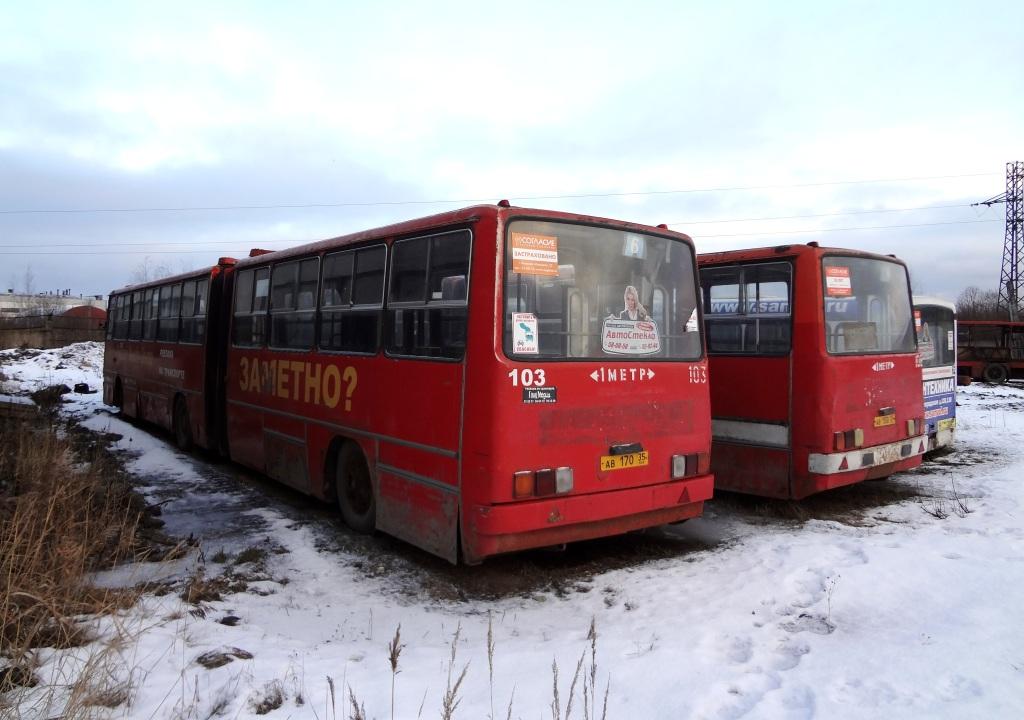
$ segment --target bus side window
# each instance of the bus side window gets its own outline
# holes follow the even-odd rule
[[[361,353],[377,353],[380,340],[380,320],[383,298],[386,245],[344,251],[325,257],[320,305],[320,335],[319,346],[322,350]]]
[[[108,337],[115,339],[120,339],[119,334],[122,303],[128,298],[124,295],[120,295],[112,298],[110,305],[108,316]]]
[[[177,342],[180,317],[180,303],[181,285],[163,285],[159,290],[159,315],[157,335],[158,340],[165,342]]]
[[[787,262],[774,262],[719,268],[708,268],[701,271],[702,297],[705,304],[705,326],[709,353],[736,353],[764,355],[789,353],[791,345],[791,314],[790,305],[791,265]]]
[[[309,349],[313,348],[315,329],[315,296],[319,273],[319,258],[309,258],[299,261],[294,261],[277,265],[273,269],[270,307],[271,319],[271,331],[270,346],[285,349]]]
[[[155,340],[157,336],[157,329],[159,314],[159,292],[158,288],[150,288],[145,291],[143,306],[144,304],[143,325],[143,337],[147,340]]]
[[[387,323],[387,349],[390,354],[423,357],[461,358],[465,348],[471,234],[467,231],[456,231],[437,235],[396,241],[393,247],[390,269],[391,282],[388,296]]]
[[[134,340],[142,339],[142,321],[144,309],[143,298],[145,294],[141,291],[137,291],[132,294],[132,307],[130,316],[128,337]]]
[[[197,294],[197,288],[200,283],[194,280],[183,282],[181,304],[181,320],[180,341],[184,343],[201,343],[203,338],[200,329],[201,318],[196,318]]]
[[[254,269],[239,271],[235,285],[235,293],[233,314],[232,339],[235,346],[254,346],[254,320],[253,311]]]

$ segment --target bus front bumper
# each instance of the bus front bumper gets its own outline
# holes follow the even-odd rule
[[[689,519],[701,515],[704,501],[713,497],[713,475],[708,474],[662,484],[603,492],[563,496],[499,505],[475,506],[467,516],[468,524],[464,547],[467,560],[471,562],[493,555],[614,535]]]

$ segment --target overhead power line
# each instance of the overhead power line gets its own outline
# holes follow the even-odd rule
[[[858,210],[841,212],[763,217],[681,221],[667,224],[672,227],[688,228],[690,226],[704,224],[715,224],[813,218],[920,211],[925,210],[971,207],[973,204],[934,205],[909,208],[903,208],[868,210]],[[58,243],[6,244],[0,245],[0,249],[27,248],[102,247],[106,246],[117,247],[138,247],[193,246],[208,245],[207,241],[157,241],[139,242],[95,241],[76,243]],[[262,244],[279,244],[285,242],[294,242],[289,240],[263,240]]]
[[[822,234],[834,232],[850,232],[855,231],[910,228],[1000,222],[998,219],[970,220],[909,224],[816,229],[801,229],[778,231],[704,235],[694,233],[693,238],[699,239],[810,234]],[[148,255],[171,254],[196,254],[200,253],[226,255],[247,255],[249,248],[226,250],[210,242],[206,248],[189,250],[130,250],[64,251],[58,250],[50,252],[26,251],[0,252],[0,255],[62,256],[69,255]],[[254,244],[263,245],[280,244],[299,245],[307,242],[302,240],[263,240]],[[172,243],[162,243],[156,247],[161,247]],[[5,246],[8,248],[29,246]]]
[[[708,235],[701,234],[692,236],[700,239],[713,238],[740,237],[770,235],[819,234],[824,233],[887,229],[909,228],[967,224],[1001,222],[997,219],[950,221],[942,222],[873,226],[862,226],[841,228],[809,229],[778,231]]]
[[[243,211],[277,209],[313,209],[355,207],[490,203],[495,201],[495,197],[485,198],[476,198],[413,200],[285,204],[122,208],[78,208],[8,209],[0,210],[0,215],[92,214],[113,213],[139,213],[217,211]],[[660,190],[523,196],[510,195],[508,199],[519,201],[651,196],[682,194],[778,189],[909,182],[993,176],[998,173],[967,173],[963,174],[816,182]]]
[[[717,224],[737,222],[771,221],[785,219],[797,219],[872,214],[877,214],[920,211],[925,210],[971,207],[977,203],[963,203],[958,204],[922,206],[909,208],[898,208],[867,210],[857,210],[827,213],[808,214],[746,218],[695,220],[679,221],[667,223],[671,226],[678,226],[704,224]]]

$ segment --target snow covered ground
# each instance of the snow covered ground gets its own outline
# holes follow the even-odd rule
[[[176,452],[169,439],[118,421],[102,404],[100,395],[70,395],[66,408],[90,428],[124,435],[117,446],[132,456],[128,466],[154,501],[167,502],[170,531],[186,529],[202,539],[202,553],[160,568],[165,575],[251,570],[246,589],[203,603],[201,613],[174,593],[148,596],[116,622],[134,640],[119,650],[131,684],[130,702],[111,711],[116,718],[251,717],[282,699],[270,717],[324,719],[350,715],[349,687],[371,717],[392,717],[392,675],[386,647],[400,624],[403,647],[395,681],[394,718],[438,717],[447,685],[468,665],[454,717],[479,718],[492,716],[505,717],[513,694],[511,718],[551,717],[555,661],[563,718],[576,665],[591,666],[588,629],[595,622],[598,717],[606,686],[608,718],[1024,718],[1024,538],[1024,388],[975,386],[961,389],[956,452],[889,482],[908,489],[908,498],[859,513],[857,522],[760,516],[731,501],[709,503],[704,518],[663,531],[690,551],[584,576],[570,592],[536,591],[462,600],[412,592],[399,570],[417,565],[400,549],[383,549],[387,562],[329,541],[331,522],[303,522],[330,513],[284,491],[280,497],[265,484],[230,481],[231,470]],[[0,353],[1,393],[19,394],[53,382],[101,384],[102,345],[82,344],[52,351]],[[252,544],[274,550],[246,566],[237,555]],[[225,664],[210,670],[196,661],[208,652],[225,652]],[[573,695],[573,717],[583,717],[582,678]],[[488,624],[493,626],[493,683],[489,680]],[[144,578],[152,570],[129,568],[119,577]],[[60,664],[49,654],[40,674]]]

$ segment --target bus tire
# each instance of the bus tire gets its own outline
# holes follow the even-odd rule
[[[184,398],[180,395],[175,398],[173,420],[173,425],[175,441],[178,448],[186,453],[191,450],[193,445],[193,440],[187,404]]]
[[[1006,366],[993,363],[985,366],[983,373],[983,377],[986,382],[996,384],[1004,384],[1008,381],[1009,374]]]
[[[367,535],[374,531],[376,506],[372,480],[366,460],[358,444],[350,441],[343,444],[339,452],[335,469],[335,488],[339,509],[346,524],[354,531]]]

